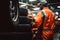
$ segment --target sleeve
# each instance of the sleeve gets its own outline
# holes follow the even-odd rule
[[[39,12],[35,18],[35,25],[39,28],[42,23],[43,16],[41,12]]]

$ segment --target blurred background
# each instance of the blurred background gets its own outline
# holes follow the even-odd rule
[[[40,11],[40,7],[39,6],[40,6],[40,1],[44,1],[48,3],[49,7],[54,12],[54,15],[55,15],[55,29],[54,32],[56,32],[54,33],[54,40],[60,40],[60,0],[7,0],[5,1],[5,0],[2,0],[1,3],[0,3],[1,5],[0,5],[0,9],[1,11],[0,12],[1,13],[1,19],[0,20],[2,21],[0,22],[1,24],[0,25],[2,25],[0,26],[0,38],[1,40],[5,40],[6,39],[6,40],[19,40],[20,39],[20,40],[32,40],[32,39],[30,39],[32,36],[28,37],[29,35],[32,35],[31,32],[30,33],[25,33],[24,31],[23,33],[19,29],[17,29],[17,26],[15,24],[18,23],[17,19],[20,19],[18,18],[19,15],[18,14],[19,14],[19,10],[20,10],[20,8],[24,8],[24,9],[27,9],[29,14],[33,15],[33,16],[36,16],[37,14]],[[36,34],[34,33],[34,35]],[[28,36],[27,35],[28,35]],[[27,37],[28,37],[28,38]]]

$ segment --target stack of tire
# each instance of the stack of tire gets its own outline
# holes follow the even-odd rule
[[[24,40],[32,40],[32,27],[31,22],[32,24],[32,19],[31,19],[27,17],[28,13],[27,9],[21,8],[19,8],[19,4],[17,3],[20,1],[16,0],[10,0],[10,7],[9,5],[10,9],[10,15],[11,21],[14,26],[14,32],[18,34],[16,35],[15,35],[9,39],[12,39],[13,38],[17,40],[17,39]]]

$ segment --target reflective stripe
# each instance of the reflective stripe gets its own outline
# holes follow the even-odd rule
[[[44,21],[45,19],[46,21],[46,16],[47,18],[45,10],[42,10],[43,14],[44,15],[45,15]]]
[[[43,28],[44,31],[48,31],[49,30],[53,31],[53,29],[49,28]]]

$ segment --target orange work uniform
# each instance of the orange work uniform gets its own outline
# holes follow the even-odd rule
[[[46,19],[43,24],[42,36],[42,40],[53,40],[53,38],[54,30],[53,32],[54,26],[54,14],[48,7],[44,7],[43,10],[45,10],[47,18]],[[40,26],[42,23],[43,18],[43,14],[40,12],[38,12],[37,16],[35,18],[35,22],[32,24],[35,25],[38,27],[36,28],[40,28]],[[46,29],[48,30],[43,30]],[[49,30],[50,29],[52,30]]]

